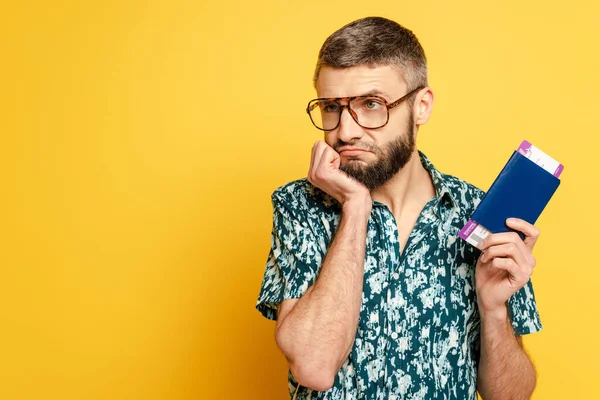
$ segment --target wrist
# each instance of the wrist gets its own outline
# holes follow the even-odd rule
[[[482,321],[502,323],[506,323],[509,317],[507,308],[505,303],[499,306],[489,307],[482,306],[481,304],[478,304],[479,309],[479,313]]]
[[[368,220],[370,216],[372,207],[372,201],[369,194],[369,196],[356,197],[349,199],[342,204],[342,214],[346,216],[350,216],[362,218]]]

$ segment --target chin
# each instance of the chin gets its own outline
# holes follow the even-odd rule
[[[355,168],[356,168],[357,165],[360,165],[365,167],[369,165],[370,164],[365,161],[356,159],[352,159],[354,160],[349,160],[340,165],[340,168],[351,166]]]

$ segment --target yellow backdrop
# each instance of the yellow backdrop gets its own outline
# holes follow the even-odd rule
[[[0,17],[2,170],[2,222],[0,296],[0,399],[285,399],[287,368],[273,341],[274,324],[262,318],[254,308],[270,243],[271,215],[270,193],[278,186],[306,175],[312,143],[321,138],[303,111],[308,100],[315,96],[310,82],[319,47],[328,35],[349,21],[372,14],[397,19],[416,33],[426,50],[436,102],[432,120],[419,132],[418,145],[439,168],[486,189],[516,146],[526,138],[565,164],[561,187],[538,223],[543,232],[536,253],[539,263],[533,278],[545,330],[525,339],[540,376],[534,399],[596,399],[600,353],[597,340],[600,271],[597,259],[600,86],[598,45],[600,8],[595,1],[412,2],[316,1],[289,2],[183,1],[99,1],[7,2]]]

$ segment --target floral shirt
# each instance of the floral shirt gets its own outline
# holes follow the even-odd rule
[[[420,151],[421,163],[431,175],[436,194],[423,209],[404,248],[400,250],[396,220],[386,205],[374,200],[367,232],[362,303],[354,344],[349,356],[337,374],[332,388],[322,393],[299,386],[292,375],[288,373],[290,397],[297,391],[297,399],[374,400],[415,399],[476,399],[476,380],[480,347],[480,318],[477,306],[475,286],[475,267],[480,251],[456,236],[482,199],[484,192],[458,178],[440,173]],[[286,299],[300,298],[315,281],[340,220],[340,206],[334,199],[312,185],[304,178],[279,187],[272,195],[274,214],[272,245],[256,307],[267,318],[275,320],[279,303]],[[530,280],[527,284],[507,302],[514,333],[522,335],[541,330],[541,325]]]

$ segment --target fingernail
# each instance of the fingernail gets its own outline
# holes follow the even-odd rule
[[[515,223],[516,221],[516,219],[514,218],[508,218],[507,221],[507,223]]]

